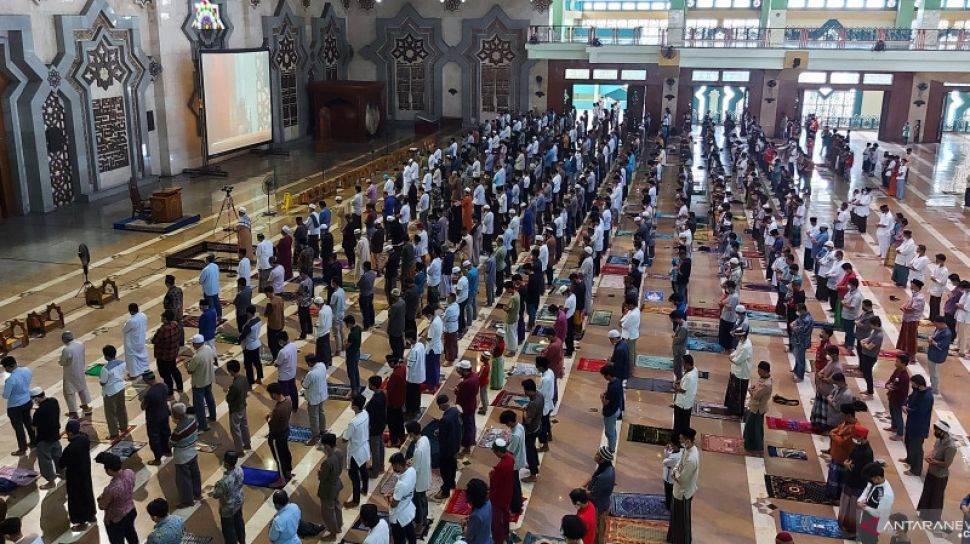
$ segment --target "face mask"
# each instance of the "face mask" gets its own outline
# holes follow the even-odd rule
[[[854,444],[859,445],[863,444],[864,442],[863,440],[855,438],[853,438],[852,441]]]

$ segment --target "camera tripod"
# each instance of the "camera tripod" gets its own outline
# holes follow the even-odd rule
[[[226,232],[232,231],[232,223],[239,218],[238,216],[231,191],[226,191],[226,195],[223,201],[217,219],[216,226],[217,230],[223,215],[225,212],[229,224],[222,228]]]

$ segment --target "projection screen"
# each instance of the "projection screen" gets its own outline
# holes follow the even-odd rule
[[[272,107],[269,65],[269,51],[265,49],[249,49],[245,50],[217,50],[201,52],[202,87],[205,121],[206,151],[208,158],[238,150],[272,142]]]

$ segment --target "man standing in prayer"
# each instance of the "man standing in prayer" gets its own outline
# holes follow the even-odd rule
[[[91,476],[90,437],[81,431],[80,421],[71,419],[67,423],[65,429],[68,442],[61,455],[57,467],[58,472],[63,474],[66,483],[67,509],[72,531],[80,531],[84,529],[91,523],[96,523],[96,515],[92,481]]]
[[[30,369],[25,367],[18,367],[16,359],[9,355],[2,358],[2,368],[8,374],[3,386],[3,397],[6,401],[7,406],[6,413],[15,432],[18,448],[12,455],[16,457],[26,455],[29,445],[35,443],[35,435],[34,430],[30,422],[32,403],[30,396],[32,373]]]
[[[220,289],[219,267],[213,254],[209,254],[206,258],[206,265],[201,272],[199,278],[199,282],[205,299],[209,301],[210,307],[215,309],[217,315],[221,320],[222,314],[222,308],[219,297]],[[270,242],[270,254],[272,254],[272,246]],[[260,279],[262,279],[262,270],[260,273]]]
[[[307,410],[309,418],[310,435],[305,445],[314,445],[327,430],[326,419],[324,408],[325,402],[328,398],[327,367],[322,361],[318,361],[313,354],[307,354],[305,357],[309,370],[302,380],[303,392],[307,402]]]
[[[229,429],[233,440],[235,451],[240,452],[251,449],[251,440],[246,409],[247,398],[251,388],[247,378],[241,374],[241,367],[238,360],[232,359],[226,363],[226,368],[230,375],[232,381],[229,387],[225,389],[227,406],[229,414]]]
[[[684,373],[682,378],[674,383],[674,387],[675,395],[673,408],[674,412],[673,423],[673,428],[676,432],[690,428],[690,419],[697,391],[697,387],[698,373],[694,366],[694,361],[692,356],[688,354],[684,356]]]
[[[507,350],[508,354],[514,355],[518,349],[518,339],[517,328],[518,318],[521,311],[521,299],[517,289],[512,281],[506,281],[504,285],[506,293],[510,295],[509,301],[505,304],[505,326]]]
[[[369,438],[369,429],[370,425],[368,412],[364,410],[365,400],[363,395],[358,394],[352,398],[351,407],[354,415],[342,437],[342,441],[346,444],[347,460],[347,466],[352,486],[352,499],[343,504],[343,508],[353,508],[359,505],[361,493],[366,494],[369,481],[367,466],[371,461],[371,454]]]
[[[737,342],[737,346],[729,356],[731,367],[729,381],[725,396],[724,404],[730,414],[739,416],[743,414],[746,395],[753,365],[753,348],[747,332],[741,329],[735,329],[733,335]]]
[[[611,451],[615,451],[617,443],[616,428],[617,420],[622,413],[623,395],[623,389],[621,381],[615,375],[615,369],[613,364],[607,364],[599,370],[601,374],[607,382],[606,392],[600,394],[600,398],[602,406],[601,410],[603,416],[604,430],[608,445]]]
[[[427,494],[431,487],[432,472],[431,457],[431,447],[429,438],[423,435],[420,423],[412,419],[405,424],[408,444],[402,447],[402,451],[408,451],[408,445],[413,445],[413,449],[409,462],[414,467],[416,475],[415,492],[413,501],[416,509],[415,522],[415,533],[421,535],[428,520],[428,503]]]
[[[114,439],[128,433],[128,416],[126,407],[124,374],[125,370],[125,364],[116,358],[117,352],[115,347],[111,345],[105,345],[102,350],[106,362],[99,377],[99,381],[101,385],[104,404],[105,417],[109,433],[108,439]]]
[[[289,341],[287,332],[281,331],[279,339],[281,348],[276,357],[273,364],[277,367],[277,382],[282,389],[284,394],[289,395],[290,399],[290,407],[293,412],[298,411],[299,393],[296,386],[297,358],[298,352],[296,344]]]
[[[78,419],[78,410],[77,400],[80,396],[82,410],[85,416],[89,416],[93,413],[90,404],[91,397],[88,390],[84,373],[86,368],[85,351],[84,345],[75,339],[72,331],[64,331],[61,336],[63,347],[58,361],[63,370],[62,378],[64,383],[63,392],[68,410],[68,417],[72,419]]]
[[[270,263],[274,252],[273,243],[265,237],[264,233],[258,233],[257,236],[258,243],[256,247],[256,258],[258,273],[258,287],[262,293],[266,287],[270,285],[269,280],[270,272],[274,266]],[[309,237],[311,246],[316,247],[315,238],[312,234],[312,226]]]
[[[922,318],[925,304],[925,300],[921,290],[924,283],[920,280],[912,280],[910,283],[910,297],[904,305],[900,307],[902,314],[902,323],[897,341],[896,348],[908,354],[911,360],[915,360],[915,356],[917,351],[917,339],[919,322]]]
[[[889,526],[889,519],[894,500],[894,492],[885,477],[885,471],[883,465],[878,462],[872,462],[864,470],[868,483],[857,502],[857,506],[861,512],[859,527],[863,531],[857,537],[862,544],[878,544],[880,532],[886,532]]]
[[[343,487],[341,476],[344,464],[344,453],[336,447],[336,436],[332,433],[325,433],[320,440],[322,448],[326,456],[318,471],[318,483],[317,496],[320,500],[321,514],[327,534],[321,537],[321,541],[335,541],[343,526],[342,508],[339,502],[339,494]]]
[[[515,461],[512,455],[507,450],[507,441],[502,438],[498,438],[493,442],[492,449],[498,460],[489,473],[489,498],[492,508],[492,542],[505,543],[509,534],[509,524],[511,520],[511,503],[514,491],[515,467]]]
[[[274,403],[272,411],[264,417],[268,424],[268,441],[271,452],[277,464],[279,478],[274,487],[281,487],[292,480],[292,458],[288,444],[288,439],[290,428],[290,416],[292,411],[291,402],[278,382],[267,386],[267,391]]]
[[[208,423],[216,421],[216,406],[214,396],[212,392],[212,385],[214,378],[216,359],[215,353],[209,345],[205,344],[202,335],[197,334],[191,338],[195,354],[187,364],[186,369],[191,377],[192,383],[193,405],[199,433],[209,431]],[[206,407],[208,407],[208,422],[206,418]]]
[[[949,468],[955,457],[958,447],[951,435],[950,426],[947,422],[940,420],[934,424],[934,434],[936,441],[930,454],[926,459],[928,466],[923,489],[917,507],[920,516],[923,520],[940,522],[945,500],[945,492],[949,476]]]
[[[59,463],[62,450],[60,442],[60,410],[58,401],[52,397],[46,397],[44,390],[39,387],[33,387],[30,391],[31,398],[36,407],[32,417],[32,424],[36,433],[36,451],[40,473],[47,482],[39,487],[42,491],[52,489],[56,486],[57,473],[56,468]]]
[[[697,490],[699,467],[699,449],[694,442],[696,431],[690,428],[678,430],[683,451],[680,463],[673,470],[672,476],[673,482],[673,500],[670,523],[666,539],[670,544],[688,544],[692,542],[691,519],[691,505],[692,499]]]
[[[906,457],[898,459],[901,463],[909,464],[909,469],[904,473],[910,475],[921,476],[922,470],[924,453],[923,444],[929,433],[934,401],[932,393],[927,387],[925,379],[922,375],[913,375],[910,380],[912,390],[903,409],[907,417],[905,424],[904,442],[906,447]]]
[[[137,377],[150,369],[146,343],[148,320],[147,316],[139,310],[138,304],[132,303],[128,305],[128,311],[131,316],[126,322],[123,329],[125,360],[129,377]]]
[[[122,460],[115,454],[106,451],[98,454],[95,461],[103,466],[106,473],[111,479],[97,500],[98,508],[104,511],[105,530],[111,543],[120,543],[135,544],[139,542],[134,522],[137,514],[134,506],[133,497],[135,482],[135,473],[130,469],[122,468]]]
[[[584,486],[597,512],[597,525],[596,530],[597,544],[606,544],[606,526],[612,501],[612,497],[615,486],[615,469],[613,465],[614,452],[606,446],[601,446],[593,457],[597,467],[593,474]]]
[[[748,399],[743,436],[745,443],[745,449],[750,452],[759,453],[764,450],[764,418],[772,391],[773,384],[770,374],[771,367],[769,361],[760,361],[757,370],[758,380],[748,387]]]
[[[637,351],[636,344],[640,334],[640,323],[641,319],[639,305],[624,305],[624,315],[620,318],[621,336],[627,344],[629,355],[629,368],[633,368],[636,363]]]
[[[436,397],[435,402],[442,414],[440,421],[438,439],[440,452],[439,457],[440,470],[442,478],[442,487],[434,497],[437,501],[449,499],[451,491],[456,487],[457,456],[459,455],[462,431],[461,412],[456,406],[449,406],[449,395],[441,394]]]
[[[246,540],[245,531],[245,522],[242,509],[244,501],[243,488],[243,481],[244,475],[241,467],[237,467],[240,451],[226,451],[223,456],[223,476],[215,485],[210,495],[218,499],[222,533],[225,544],[244,544]]]
[[[456,404],[462,408],[462,455],[469,455],[471,450],[477,439],[475,414],[479,392],[479,383],[477,373],[473,371],[470,360],[461,360],[455,367],[462,379],[455,389]]]
[[[874,460],[873,451],[868,441],[868,430],[859,423],[854,423],[852,430],[852,440],[853,446],[848,458],[842,463],[846,471],[840,499],[838,521],[844,538],[854,539],[859,515],[857,501],[867,483],[863,470]]]
[[[198,453],[196,449],[198,425],[197,421],[187,415],[187,407],[182,403],[175,403],[171,409],[175,426],[171,435],[171,442],[175,467],[176,484],[180,500],[179,509],[193,506],[195,502],[202,499],[201,476],[198,461]]]
[[[169,443],[170,433],[169,421],[170,411],[168,402],[169,392],[164,383],[158,382],[154,373],[150,371],[141,376],[148,387],[141,396],[141,408],[145,413],[145,418],[150,450],[151,449],[155,459],[146,463],[153,466],[161,465],[162,457],[171,455],[171,449]]]

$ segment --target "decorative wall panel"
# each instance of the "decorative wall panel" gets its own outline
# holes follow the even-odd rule
[[[353,52],[348,42],[346,26],[346,19],[337,17],[331,3],[326,3],[319,18],[312,18],[312,36],[313,40],[310,47],[309,81],[329,80],[347,80],[347,71]]]
[[[280,0],[273,17],[266,16],[262,18],[263,32],[270,49],[272,85],[277,92],[273,93],[274,121],[274,142],[284,142],[298,138],[306,134],[306,79],[308,53],[304,37],[304,18],[296,16],[286,0]]]
[[[67,117],[63,101],[56,91],[51,91],[44,104],[43,117],[47,142],[47,159],[49,167],[50,181],[50,187],[54,207],[58,207],[74,202],[74,187],[70,157],[70,137],[67,130]],[[57,74],[57,70],[52,70],[51,74]]]
[[[95,99],[92,108],[94,120],[96,145],[97,149],[98,171],[102,173],[129,166],[128,149],[129,145],[124,108],[124,101],[121,96]]]

